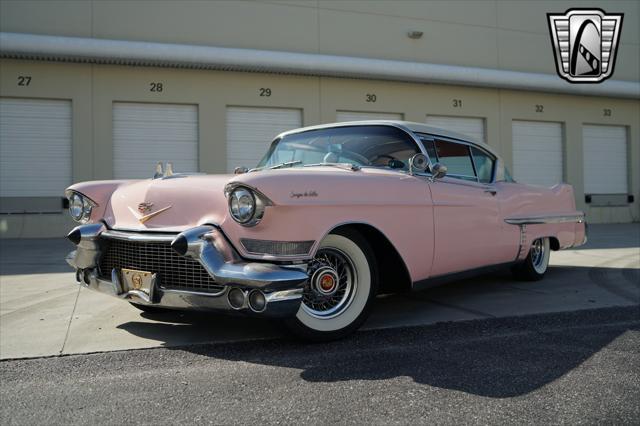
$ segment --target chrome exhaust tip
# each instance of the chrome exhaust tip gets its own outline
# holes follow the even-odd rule
[[[252,290],[248,296],[248,303],[249,307],[253,312],[260,313],[265,311],[267,306],[267,302],[266,297],[261,290]]]
[[[229,304],[233,309],[238,310],[242,309],[245,305],[246,296],[245,292],[238,288],[234,288],[230,289],[227,295],[227,297]]]

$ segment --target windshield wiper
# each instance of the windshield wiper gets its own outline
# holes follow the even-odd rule
[[[298,160],[294,161],[285,162],[275,165],[266,167],[268,166],[250,169],[249,172],[257,171],[261,170],[270,169],[277,169],[286,167],[290,167],[294,165],[301,164],[302,162],[301,160]]]
[[[354,163],[316,163],[314,164],[306,164],[302,167],[328,166],[337,167],[344,170],[357,171],[361,169],[362,168],[358,165]]]

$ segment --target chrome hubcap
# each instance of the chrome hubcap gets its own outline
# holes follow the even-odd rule
[[[543,272],[546,267],[545,262],[546,249],[545,248],[544,239],[538,239],[533,242],[531,250],[531,255],[532,263],[537,272]]]
[[[338,288],[339,277],[335,269],[329,266],[322,266],[315,271],[311,279],[311,285],[313,290],[322,295],[327,296],[335,294]]]
[[[312,264],[311,268],[316,268],[304,290],[302,307],[306,313],[316,318],[327,319],[338,316],[348,308],[354,297],[357,284],[357,278],[354,265],[350,258],[343,252],[334,248],[325,248],[319,250]]]

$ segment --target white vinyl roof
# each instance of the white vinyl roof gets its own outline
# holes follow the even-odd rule
[[[611,80],[598,84],[570,84],[556,75],[414,62],[318,54],[163,43],[130,41],[0,32],[0,56],[7,58],[111,64],[225,70],[355,78],[499,88],[521,90],[636,99],[640,98],[640,82]]]

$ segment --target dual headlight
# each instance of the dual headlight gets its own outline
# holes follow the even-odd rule
[[[238,185],[236,186],[228,186],[224,189],[228,199],[229,212],[234,220],[244,226],[254,226],[258,224],[264,216],[265,206],[273,204],[268,198],[256,190],[245,186]]]
[[[66,194],[69,201],[69,212],[73,219],[84,224],[90,220],[92,210],[97,204],[87,197],[77,192],[70,191]]]

